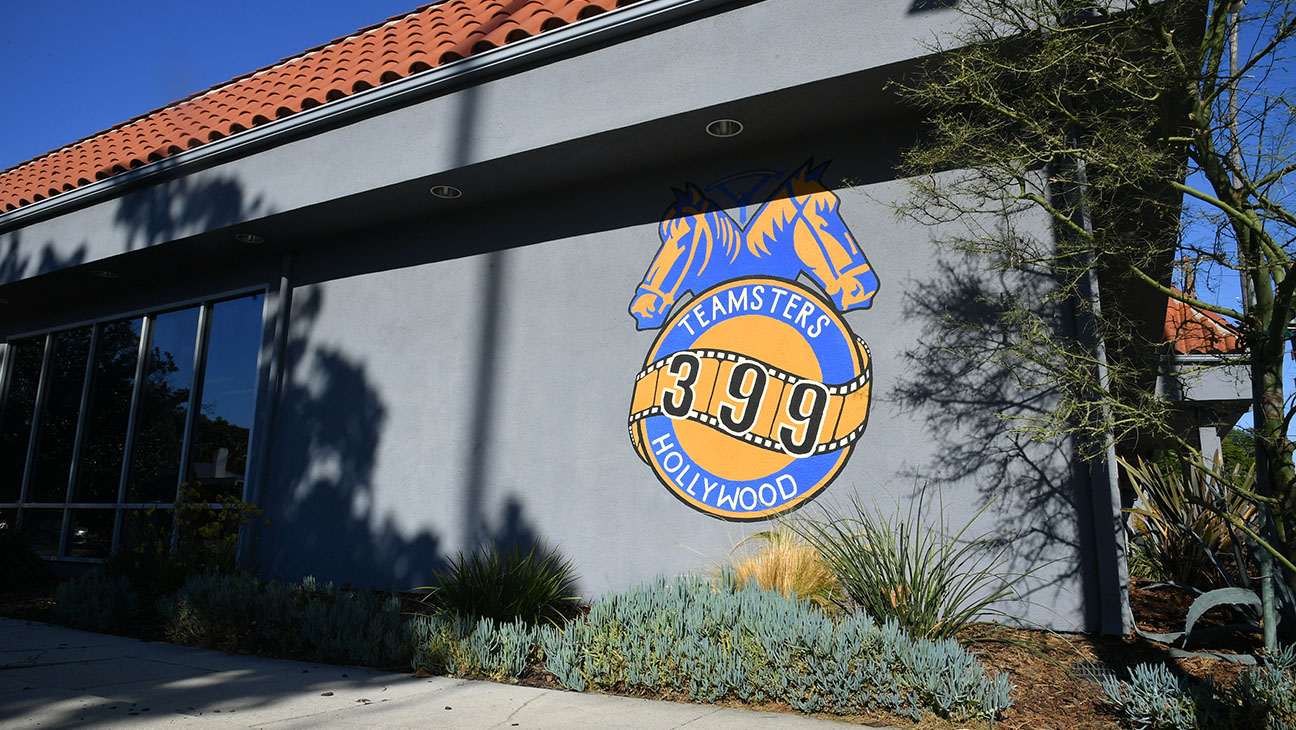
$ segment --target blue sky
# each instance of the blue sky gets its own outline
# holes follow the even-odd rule
[[[196,92],[425,4],[428,0],[224,0],[169,0],[70,1],[4,0],[0,2],[0,93],[5,112],[0,117],[0,169],[5,169]]]
[[[1257,126],[1253,115],[1248,112],[1261,107],[1244,96],[1240,98],[1242,125],[1242,143],[1247,167],[1258,178],[1256,149],[1263,148],[1269,154],[1276,153],[1290,161],[1292,153],[1296,153],[1296,141],[1286,135],[1292,128],[1284,128],[1282,122],[1286,115],[1281,108],[1267,117],[1265,126]],[[1235,271],[1207,265],[1198,275],[1197,293],[1202,299],[1241,311],[1243,306],[1239,276]],[[1287,42],[1279,53],[1277,62],[1269,75],[1249,74],[1242,86],[1275,97],[1282,95],[1290,102],[1296,85],[1296,66],[1290,56],[1296,43]],[[1251,2],[1244,10],[1239,47],[1242,63],[1271,35],[1271,29],[1254,22],[1254,17],[1264,13],[1278,2]],[[1203,212],[1214,214],[1215,210],[1189,197],[1185,197],[1185,241],[1209,249],[1215,235],[1214,228],[1203,216]],[[1288,407],[1292,408],[1296,368],[1290,358],[1284,358],[1284,386]],[[1296,205],[1296,189],[1288,188],[1271,190],[1269,195],[1289,206]],[[1211,192],[1204,178],[1198,174],[1189,178],[1188,183],[1198,189]],[[1239,420],[1238,425],[1252,426],[1252,415],[1248,412]],[[1288,430],[1289,437],[1296,438],[1296,422]],[[1271,157],[1264,166],[1268,172],[1273,161]],[[1263,141],[1257,134],[1260,129],[1265,133]]]

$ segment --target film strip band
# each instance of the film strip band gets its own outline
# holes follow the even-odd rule
[[[642,455],[634,425],[651,416],[661,415],[698,422],[761,448],[801,457],[831,452],[852,445],[864,431],[871,379],[871,366],[868,349],[862,340],[857,340],[863,361],[862,374],[844,384],[828,385],[811,381],[739,353],[711,349],[683,350],[651,363],[637,375],[629,425],[632,440]]]

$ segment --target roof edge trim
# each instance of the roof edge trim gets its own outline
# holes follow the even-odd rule
[[[672,20],[742,0],[644,0],[454,61],[266,123],[117,175],[73,189],[0,215],[0,234],[31,218],[41,217],[80,205],[87,205],[109,196],[117,189],[198,164],[232,156],[244,148],[265,143],[288,134],[306,131],[364,111],[377,112],[386,107],[399,105],[410,98],[447,84],[460,82],[490,71],[497,71],[631,32],[639,26]]]
[[[1250,364],[1250,350],[1240,350],[1235,352],[1223,353],[1201,353],[1185,354],[1175,353],[1166,355],[1167,361],[1173,365],[1208,365],[1231,364]]]

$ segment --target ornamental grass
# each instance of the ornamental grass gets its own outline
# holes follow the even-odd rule
[[[735,553],[754,542],[759,543],[758,547],[739,558],[726,568],[732,578],[740,586],[755,585],[764,590],[776,591],[790,598],[804,599],[831,613],[836,611],[841,602],[842,593],[837,579],[829,565],[815,549],[786,525],[780,525],[776,529],[753,534],[738,543],[734,549]]]

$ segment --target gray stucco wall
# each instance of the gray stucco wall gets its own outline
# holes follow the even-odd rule
[[[789,144],[787,150],[720,157],[693,166],[632,175],[633,179],[578,188],[508,211],[475,210],[352,240],[346,253],[323,251],[297,258],[286,388],[276,424],[262,501],[276,527],[262,535],[257,557],[270,573],[409,587],[426,583],[441,557],[492,539],[538,538],[559,546],[576,563],[587,597],[664,575],[712,570],[742,538],[769,525],[727,523],[688,508],[669,493],[634,453],[625,429],[632,384],[656,333],[637,331],[626,306],[660,244],[656,224],[675,187],[754,168],[792,169],[811,154],[831,162],[834,181],[885,178],[878,142],[851,135]],[[901,182],[883,181],[838,189],[842,213],[883,283],[872,308],[846,317],[873,352],[875,381],[868,427],[843,473],[802,515],[853,500],[903,513],[921,485],[956,526],[993,500],[973,532],[988,531],[1008,542],[1013,570],[1039,569],[1022,602],[1004,608],[1028,621],[1063,629],[1096,628],[1096,558],[1085,471],[1075,472],[1067,444],[1031,444],[1009,433],[997,413],[1022,407],[1039,394],[1016,392],[1010,378],[949,356],[949,348],[966,346],[941,329],[945,312],[983,306],[976,298],[1007,284],[941,253],[933,241],[938,232],[896,220],[887,204],[905,193]],[[485,252],[442,258],[464,242]],[[588,213],[602,222],[595,231],[575,220]]]
[[[282,387],[268,428],[258,422],[257,449],[265,459],[256,497],[272,523],[257,542],[253,558],[269,574],[406,588],[426,583],[444,557],[494,539],[547,539],[575,561],[586,597],[666,574],[710,570],[763,523],[726,523],[685,507],[664,488],[631,449],[626,426],[633,383],[655,334],[638,331],[626,307],[660,243],[656,228],[675,188],[761,167],[790,171],[811,157],[826,162],[845,219],[883,283],[871,309],[845,315],[872,350],[874,381],[869,425],[843,473],[804,513],[853,499],[904,512],[922,484],[956,526],[992,501],[973,532],[989,531],[1008,545],[1012,571],[1038,568],[1023,601],[1004,607],[1024,620],[1061,629],[1101,628],[1099,567],[1115,570],[1115,546],[1097,541],[1088,476],[1065,443],[1031,443],[1011,433],[997,414],[1034,407],[1008,374],[972,365],[950,352],[984,345],[944,326],[949,310],[992,319],[984,303],[1013,283],[942,252],[934,242],[941,232],[900,222],[887,206],[905,192],[889,167],[916,127],[880,89],[893,67],[924,52],[920,44],[951,18],[907,0],[765,0],[613,44],[146,186],[48,220],[0,227],[0,280],[51,303],[34,310],[0,312],[0,333],[6,336],[250,286],[274,286],[282,254],[290,254],[292,293]],[[117,285],[77,283],[54,296],[46,282],[93,261],[124,273]],[[738,140],[717,141],[700,134],[702,123],[718,116],[739,116],[749,128]],[[248,221],[272,243],[263,249],[232,248],[229,233]],[[426,184],[446,179],[469,192],[453,206],[429,199]],[[273,347],[267,333],[261,377]]]

